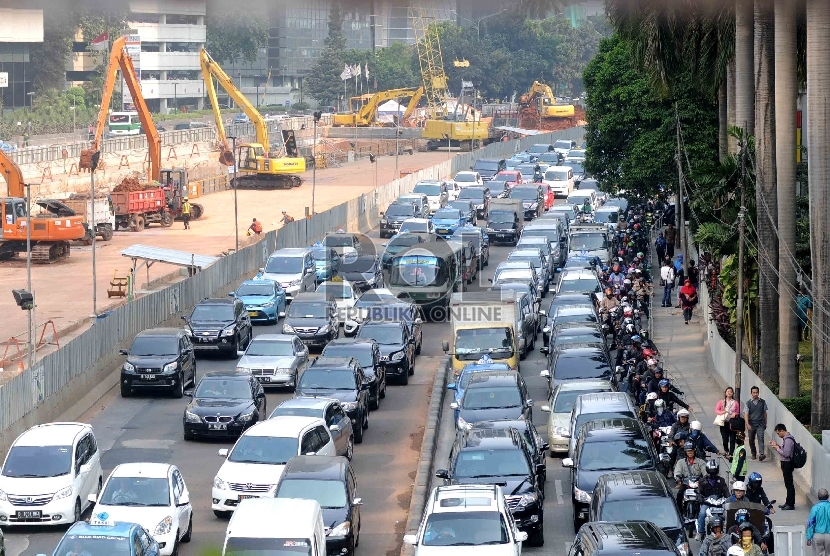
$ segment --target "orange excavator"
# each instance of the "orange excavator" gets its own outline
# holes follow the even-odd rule
[[[68,257],[70,253],[70,241],[83,239],[86,233],[82,217],[78,216],[61,202],[52,200],[37,200],[37,204],[47,212],[30,218],[25,191],[25,186],[22,171],[4,152],[0,151],[0,169],[8,185],[8,197],[0,197],[0,215],[2,219],[2,229],[0,229],[0,259],[8,259],[19,253],[27,253],[27,228],[30,228],[31,252],[32,261],[38,263],[49,263]]]

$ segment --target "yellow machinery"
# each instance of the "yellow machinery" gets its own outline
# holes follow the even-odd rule
[[[214,78],[250,119],[255,129],[256,143],[246,143],[241,146],[238,170],[243,174],[238,181],[237,189],[278,189],[296,187],[302,184],[302,178],[298,175],[306,170],[305,159],[299,156],[293,130],[282,130],[284,148],[274,156],[270,153],[269,135],[265,119],[236,87],[233,81],[203,48],[200,54],[201,69],[207,92],[213,107],[219,137],[223,150],[220,156],[220,162],[229,166],[234,164],[234,155],[229,147],[213,81]]]
[[[521,105],[525,107],[535,105],[537,109],[541,111],[542,117],[547,119],[562,118],[569,118],[574,116],[575,110],[573,105],[565,104],[557,104],[553,93],[551,89],[548,85],[535,81],[527,93],[520,98]]]
[[[384,125],[377,122],[377,111],[381,103],[391,99],[397,99],[410,97],[416,101],[411,111],[408,105],[404,120],[408,118],[423,93],[423,88],[404,88],[382,91],[372,94],[368,94],[350,98],[350,114],[334,114],[333,119],[333,127],[340,127],[347,126],[366,127],[377,125]]]

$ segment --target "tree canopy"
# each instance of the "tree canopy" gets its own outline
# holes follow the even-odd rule
[[[343,83],[339,76],[343,71],[345,62],[346,42],[342,29],[344,17],[339,3],[335,1],[330,9],[328,23],[328,35],[324,42],[324,47],[321,55],[317,60],[306,80],[306,91],[321,104],[328,105],[334,104],[338,99],[343,89]]]
[[[206,48],[213,58],[220,63],[230,63],[243,61],[249,63],[256,62],[260,48],[266,47],[268,43],[268,20],[242,10],[221,14],[213,14],[206,20]]]

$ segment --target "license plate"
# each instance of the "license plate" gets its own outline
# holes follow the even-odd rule
[[[208,429],[211,430],[227,430],[227,424],[223,423],[209,423],[208,425]]]
[[[29,511],[17,511],[17,517],[22,519],[35,518],[39,519],[42,515],[42,511],[38,510],[36,511],[33,510]]]
[[[156,380],[156,376],[151,374],[141,374],[140,377],[141,380],[146,380],[151,381]]]
[[[258,312],[256,311],[249,311],[249,316],[254,317],[258,316]]]
[[[259,376],[261,377],[256,377],[258,378],[260,382],[266,383],[270,383],[271,381],[271,377],[267,376]]]
[[[200,342],[204,343],[208,343],[212,341],[211,340],[210,338],[200,338]]]
[[[506,238],[507,236],[507,234],[497,234],[497,237],[502,238]]]
[[[257,496],[251,495],[239,495],[238,497],[239,501],[246,500],[244,499],[249,499],[258,498]]]

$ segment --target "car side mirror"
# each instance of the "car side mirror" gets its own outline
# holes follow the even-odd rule
[[[435,477],[445,479],[449,480],[449,474],[447,469],[439,469],[435,472]]]
[[[550,379],[551,375],[550,370],[546,369],[545,369],[540,372],[540,377]]]
[[[404,544],[413,545],[413,546],[417,544],[417,535],[413,534],[408,534],[403,536],[403,542]]]
[[[228,295],[229,297],[233,297],[235,296],[235,292],[233,291],[229,292]]]
[[[97,500],[97,494],[93,493],[91,493],[87,498],[89,503],[92,504],[96,504]]]
[[[450,408],[453,410],[455,410],[459,409],[459,405],[457,402],[453,402],[450,404]]]
[[[263,273],[265,272],[265,268],[259,268],[258,271],[259,273]]]
[[[533,407],[534,403],[534,400],[530,399],[526,400],[525,404],[527,408]]]
[[[528,537],[528,533],[523,531],[520,531],[516,533],[516,542],[522,543],[527,541]]]
[[[442,344],[442,350],[446,353],[448,353],[450,348],[449,349],[449,344],[447,341],[443,341]]]
[[[128,356],[128,351],[125,349],[120,349],[119,352],[122,355]]]
[[[562,467],[570,468],[574,468],[574,463],[572,459],[570,458],[564,458],[561,463]]]
[[[544,405],[540,407],[540,410],[545,413],[550,413],[551,411],[551,407],[548,405]]]
[[[189,499],[189,495],[187,493],[183,493],[179,498],[179,503],[176,505],[180,507],[188,505],[190,503]]]
[[[535,470],[537,475],[541,475],[545,473],[546,471],[546,464],[542,463],[535,465]]]
[[[188,320],[187,317],[183,315],[182,317],[181,315],[181,320],[185,322],[189,321]]]
[[[228,448],[218,449],[218,455],[221,457],[227,457],[229,452]]]
[[[245,355],[245,351],[237,351],[237,357],[241,357]]]
[[[330,426],[329,429],[332,432],[338,432],[341,430],[339,426],[340,425],[334,424]]]
[[[363,501],[362,498],[358,497],[354,499],[352,503],[355,506],[361,506],[363,505]]]
[[[451,383],[447,385],[447,389],[450,390],[456,390],[457,386],[456,383]]]

